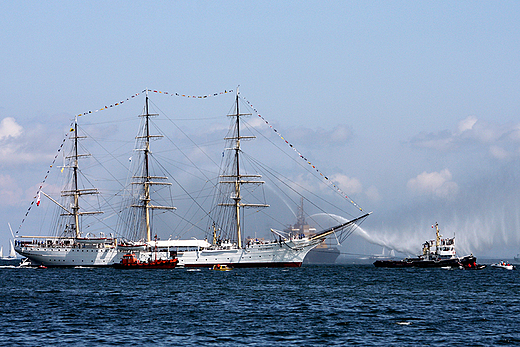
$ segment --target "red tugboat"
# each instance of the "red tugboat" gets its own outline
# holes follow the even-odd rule
[[[115,268],[124,269],[171,269],[175,268],[178,262],[178,259],[168,259],[164,260],[160,259],[151,260],[146,262],[141,262],[133,253],[129,253],[124,255],[120,263],[114,265]]]
[[[157,259],[157,235],[155,235],[155,250],[154,252],[155,258],[153,261],[151,258],[145,262],[140,261],[136,256],[135,253],[129,253],[124,255],[120,262],[113,265],[115,268],[124,269],[172,269],[176,267],[178,260],[176,257],[176,252],[172,252],[172,258],[168,259]]]

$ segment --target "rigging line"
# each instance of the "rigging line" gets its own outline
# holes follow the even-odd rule
[[[204,232],[205,232],[205,228],[204,230],[201,226],[196,225],[200,222],[205,218],[205,216],[201,217],[196,223],[192,222],[188,219],[183,217],[184,216],[176,215],[183,221],[187,223],[185,224],[191,225],[191,228],[188,229],[183,232],[178,234],[178,236],[180,236],[184,235],[190,231],[195,228],[199,229],[199,231]]]
[[[102,108],[94,110],[94,111],[89,110],[89,111],[78,114],[77,117],[82,116],[98,112],[110,108],[121,105],[122,104],[126,101],[128,101],[132,99],[145,92],[145,90],[142,91],[142,92],[134,94],[124,100],[117,103],[112,104],[108,104],[111,106],[106,106]]]
[[[92,137],[85,131],[84,131],[82,127],[82,131],[91,139],[103,149],[110,156],[118,162],[121,166],[125,166],[120,162],[120,160],[107,150],[96,140]],[[123,187],[123,184],[107,169],[104,166],[95,156],[91,156],[99,165],[101,167],[117,182],[118,182],[121,187]],[[91,183],[88,179],[86,175],[82,175],[88,180],[90,184]]]
[[[189,174],[194,178],[205,181],[209,181],[207,177],[199,177],[194,175],[194,174],[187,170],[182,167],[185,166],[183,167],[188,167],[188,165],[184,165],[182,166],[182,162],[175,161],[170,158],[166,156],[160,155],[163,153],[159,152],[159,156],[157,151],[154,151],[155,157],[163,159],[162,160],[162,162],[165,162],[169,164],[178,170],[184,173]],[[209,170],[205,170],[210,173],[215,174]],[[197,167],[193,167],[189,166],[190,168],[194,168],[197,169]],[[199,171],[203,170],[204,169],[199,169]]]
[[[105,168],[99,160],[94,156],[92,156],[93,159],[121,186],[121,188],[118,192],[119,194],[124,187],[118,179],[114,176],[113,176],[111,172]],[[82,127],[81,129],[83,133],[85,133],[88,138],[93,140],[103,149],[110,155],[111,155],[101,144],[87,133]],[[87,175],[83,174],[82,170],[78,170],[81,175],[86,181],[88,183],[93,187],[95,187],[94,186]],[[101,198],[105,204],[105,206],[111,206],[109,202],[102,193],[97,195],[102,197]],[[109,196],[113,197],[117,196],[117,192],[115,196],[111,195]],[[113,156],[113,158],[117,160],[118,159]],[[112,207],[110,210],[114,211],[113,210]],[[78,129],[79,131],[79,126]]]
[[[291,156],[285,151],[280,148],[280,147],[259,131],[245,122],[245,124],[250,131],[254,132],[262,137],[271,144],[278,149],[286,156],[290,159],[296,164],[302,168],[306,171],[310,173],[316,178],[314,170],[310,170],[307,166],[304,166],[301,162],[296,160],[295,158]],[[329,185],[329,188],[336,194],[337,194],[343,198],[345,198],[341,192]],[[309,191],[309,193],[313,194],[313,195],[322,200],[324,200],[323,199]],[[349,214],[350,215],[347,211],[343,211]]]
[[[193,201],[206,215],[206,216],[210,217],[208,212],[204,209],[204,207],[199,204],[193,197],[168,171],[161,163],[157,162],[155,163],[164,170],[164,172],[168,174],[172,179]]]
[[[271,175],[271,177],[275,179],[288,188],[298,195],[303,197],[301,194],[288,184],[277,177],[277,175],[282,177],[296,185],[303,190],[304,190],[309,194],[322,201],[330,205],[334,206],[333,204],[314,193],[308,189],[297,183],[292,181],[287,177],[275,170],[270,168],[258,160],[244,153],[242,154],[247,157],[251,162],[254,162],[260,167]],[[304,197],[306,201],[310,203],[321,211],[325,213],[325,211],[319,207],[312,201]],[[353,215],[346,211],[342,211],[350,216],[353,217]]]
[[[70,131],[66,132],[66,133],[63,139],[51,164],[48,169],[46,174],[40,185],[36,194],[33,198],[30,205],[15,234],[18,234],[26,218],[30,212],[34,203],[38,197],[43,185],[46,181],[49,174],[56,161],[57,158],[61,151],[70,132],[73,131],[73,128]],[[75,123],[71,123],[70,128],[71,126]]]
[[[278,188],[278,187],[274,181],[274,178],[282,184],[286,186],[291,190],[297,195],[303,198],[317,208],[322,212],[326,212],[319,207],[310,200],[305,197],[276,176],[276,175],[271,172],[270,168],[261,163],[256,159],[248,155],[244,155],[244,158],[248,159],[253,166],[257,166],[263,168],[264,171],[269,174],[271,178],[271,182]],[[283,194],[283,195],[297,206],[297,202],[292,199],[283,189],[279,189],[279,193]],[[319,227],[324,228],[319,222],[314,221]],[[280,225],[284,225],[284,223],[278,221]],[[303,189],[306,190],[304,187],[302,187],[296,183],[299,186]],[[279,174],[280,176],[284,177],[283,175]],[[289,179],[285,177],[287,180]],[[267,215],[266,213],[263,214]],[[338,222],[340,221],[335,220]]]
[[[113,155],[113,153],[109,151],[99,142],[93,137],[91,137],[82,127],[82,131],[91,139],[98,145],[111,157],[125,169],[128,167],[120,161],[117,157]],[[103,165],[97,158],[93,156],[95,161],[116,181],[118,182],[120,186],[124,186],[110,171],[106,169]],[[125,145],[122,145],[122,146],[118,148],[121,148]]]
[[[259,114],[257,110],[252,105],[248,100],[242,97],[247,103],[254,111],[276,134],[289,146],[305,161],[323,177],[340,193],[341,193],[343,197],[347,199],[355,206],[361,211],[364,210],[356,203],[346,194],[333,182],[326,176],[314,165],[305,157],[287,140],[271,125],[269,123],[263,116]]]
[[[218,167],[218,164],[196,143],[178,126],[175,123],[172,119],[168,117],[168,115],[159,108],[155,103],[151,102],[153,106],[157,108],[177,129],[178,130],[191,142],[214,164]],[[196,169],[197,167],[190,157],[183,152],[166,134],[156,127],[157,130],[172,143],[177,150],[178,150]],[[210,179],[199,169],[198,169],[204,177],[208,180]]]
[[[339,242],[342,243],[353,234],[356,229],[366,220],[366,217],[362,219],[357,223],[354,223],[350,228],[349,232],[344,235],[341,232],[340,235]]]
[[[112,213],[112,214],[104,218],[101,218],[95,221],[98,223],[101,223],[104,227],[109,229],[113,231],[115,233],[117,233],[115,227],[112,227],[108,225],[105,221],[106,220],[113,217],[117,213]],[[82,228],[89,228],[95,223],[88,223],[87,225]]]
[[[261,136],[267,141],[280,150],[283,154],[289,158],[296,164],[302,168],[306,171],[310,173],[315,177],[315,173],[314,170],[310,170],[307,166],[304,166],[301,162],[296,160],[294,157],[290,156],[287,152],[283,151],[280,147],[259,131],[245,122],[246,126],[252,131]],[[345,197],[342,192],[340,192],[336,189],[329,185],[330,189],[336,194],[337,194],[343,198],[345,198]],[[309,193],[313,194],[313,195],[322,200],[324,200],[323,199],[309,191]],[[343,211],[347,213],[349,212]]]
[[[229,93],[233,93],[233,90],[225,90],[221,92],[210,94],[195,96],[190,95],[186,94],[172,93],[155,90],[148,89],[144,91],[143,92],[147,91],[166,95],[182,97],[191,98],[205,99],[206,98],[213,97]]]

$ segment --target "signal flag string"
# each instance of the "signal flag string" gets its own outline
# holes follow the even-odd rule
[[[233,90],[224,90],[224,91],[211,94],[194,96],[192,95],[177,93],[172,93],[155,90],[148,89],[144,89],[143,91],[134,94],[124,100],[103,107],[92,111],[90,110],[76,115],[79,116],[83,116],[101,111],[121,105],[125,102],[135,98],[141,94],[147,92],[151,92],[166,95],[189,98],[203,99],[217,96],[233,92]],[[40,194],[43,186],[46,181],[51,170],[55,163],[57,158],[61,151],[69,135],[69,133],[75,131],[72,127],[69,132],[66,133],[62,142],[59,147],[55,156],[53,160],[30,205],[15,234],[18,234],[24,222],[32,208],[36,201],[37,207],[39,204]]]
[[[300,152],[297,148],[290,143],[282,134],[269,123],[267,119],[260,115],[256,108],[244,97],[240,95],[240,96],[253,110],[258,116],[260,118],[273,130],[284,142],[296,152],[301,159],[302,159],[309,165],[321,176],[330,184],[334,187],[336,191],[340,193],[343,197],[350,201],[353,205],[361,211],[364,210],[345,193],[331,180],[326,176],[313,164],[304,156]]]
[[[233,90],[225,90],[221,92],[210,94],[195,96],[186,94],[176,93],[170,93],[166,91],[161,91],[149,89],[146,89],[142,91],[134,94],[124,100],[116,103],[110,104],[99,109],[93,111],[89,110],[89,111],[78,114],[78,116],[82,116],[94,113],[118,106],[142,94],[148,92],[146,91],[160,94],[180,97],[189,98],[205,99],[206,98],[213,97],[233,92]]]
[[[71,128],[69,132],[66,133],[63,139],[61,144],[58,149],[56,155],[55,155],[53,160],[47,171],[45,176],[40,185],[28,209],[17,230],[16,233],[17,235],[20,230],[25,220],[32,208],[36,201],[37,206],[39,206],[40,200],[40,195],[42,188],[46,181],[49,175],[50,171],[54,165],[69,135],[69,133],[74,131],[74,127],[73,129],[71,123]]]

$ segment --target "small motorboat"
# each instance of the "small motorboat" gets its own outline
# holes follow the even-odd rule
[[[47,269],[47,267],[42,264],[41,264],[36,268],[39,269]]]
[[[501,262],[493,264],[491,264],[491,267],[500,268],[508,270],[513,270],[517,268],[513,265],[507,262],[501,261]]]
[[[232,267],[229,266],[224,264],[223,265],[217,264],[213,266],[212,270],[224,271],[228,271],[232,270]]]

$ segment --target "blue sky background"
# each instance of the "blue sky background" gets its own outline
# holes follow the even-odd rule
[[[355,253],[379,253],[383,244],[403,251],[418,252],[422,241],[433,236],[430,226],[438,221],[445,236],[456,235],[460,253],[470,252],[483,256],[513,256],[520,252],[520,190],[518,186],[520,163],[520,81],[520,3],[513,1],[280,1],[163,1],[149,2],[127,1],[15,1],[0,3],[0,75],[0,223],[0,243],[6,248],[9,236],[8,221],[16,230],[74,115],[125,99],[146,88],[193,95],[209,94],[240,86],[241,93],[299,149],[363,207],[374,212],[363,225],[364,232],[344,244],[343,251]],[[175,115],[213,118],[227,113],[233,97],[198,105],[197,115],[190,115],[192,103],[163,97],[161,107],[175,109]],[[211,120],[213,126],[195,129],[184,123],[193,136],[209,136],[212,128],[220,139],[219,127],[228,123]],[[118,113],[140,114],[141,100]],[[103,130],[122,133],[124,126],[111,124]]]

